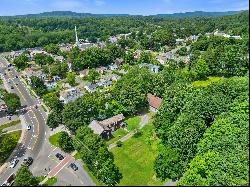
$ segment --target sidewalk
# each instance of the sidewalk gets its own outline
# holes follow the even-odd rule
[[[39,184],[41,185],[47,182],[49,178],[51,178],[57,175],[64,167],[73,157],[74,160],[74,155],[78,152],[76,151],[72,152],[71,154],[67,154],[65,158],[55,167],[48,173],[46,178],[41,182]]]

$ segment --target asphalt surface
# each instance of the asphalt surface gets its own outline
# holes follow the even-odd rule
[[[24,83],[19,79],[21,75],[20,73],[16,71],[14,67],[8,68],[7,67],[8,62],[0,55],[0,71],[5,87],[8,92],[16,93],[20,97],[22,106],[22,110],[19,111],[19,118],[26,123],[22,123],[23,127],[23,137],[22,142],[18,144],[18,148],[14,150],[12,158],[10,160],[15,157],[19,159],[19,163],[13,168],[9,167],[10,163],[8,163],[6,167],[1,171],[0,169],[0,184],[3,184],[6,180],[11,174],[16,172],[20,166],[24,158],[31,156],[34,160],[30,168],[33,174],[37,176],[47,175],[50,171],[57,170],[57,165],[59,164],[59,160],[55,156],[56,153],[61,151],[50,144],[48,140],[49,136],[55,133],[51,131],[46,124],[47,115],[41,106],[39,99],[32,96]],[[57,179],[59,184],[68,184],[76,186],[93,186],[95,185],[92,180],[88,175],[86,171],[80,166],[83,164],[71,157],[66,164],[59,168],[59,170],[56,174]],[[79,171],[74,171],[67,166],[72,162],[78,162]],[[31,130],[26,129],[27,125],[31,125]],[[15,89],[10,89],[12,85]],[[35,109],[35,105],[39,106]],[[17,74],[18,78],[15,78]],[[61,153],[64,155],[66,153]],[[67,183],[64,181],[67,180]]]
[[[42,108],[39,104],[38,100],[32,96],[26,88],[24,83],[18,78],[16,78],[16,74],[19,78],[20,74],[13,67],[9,68],[6,67],[8,63],[5,59],[0,56],[0,65],[1,63],[0,71],[2,75],[3,80],[7,90],[13,93],[16,93],[20,98],[23,111],[19,112],[26,124],[26,125],[31,125],[31,130],[24,130],[24,138],[22,142],[18,144],[18,148],[13,156],[19,159],[19,162],[15,168],[11,168],[7,167],[0,175],[0,183],[3,183],[8,177],[10,175],[14,172],[16,172],[25,157],[31,156],[35,160],[40,151],[45,139],[46,115]],[[35,105],[38,105],[38,109],[35,109]],[[15,89],[10,89],[12,85]]]

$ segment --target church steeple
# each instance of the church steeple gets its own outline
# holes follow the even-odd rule
[[[75,35],[76,41],[75,45],[79,47],[80,45],[78,38],[76,25],[75,27]]]

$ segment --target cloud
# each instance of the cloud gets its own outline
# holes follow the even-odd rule
[[[101,6],[105,4],[106,4],[106,2],[102,0],[95,0],[95,2],[94,2],[96,6]]]

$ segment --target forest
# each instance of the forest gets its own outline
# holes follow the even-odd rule
[[[176,34],[176,37],[181,38],[192,35],[203,34],[207,32],[213,32],[216,28],[232,35],[240,35],[248,40],[248,19],[249,21],[248,11],[244,11],[239,14],[219,17],[201,17],[179,18],[172,18],[157,16],[122,16],[100,17],[67,18],[26,17],[28,18],[12,17],[0,17],[0,52],[5,51],[18,50],[22,48],[37,47],[43,47],[51,43],[59,44],[64,43],[74,42],[74,27],[77,26],[79,33],[79,38],[86,39],[92,42],[101,41],[107,41],[110,36],[123,33],[132,33],[132,40],[128,41],[134,48],[142,47],[142,49],[159,48],[157,44],[163,45],[170,44],[173,39],[173,34]],[[152,34],[152,38],[147,36]]]

